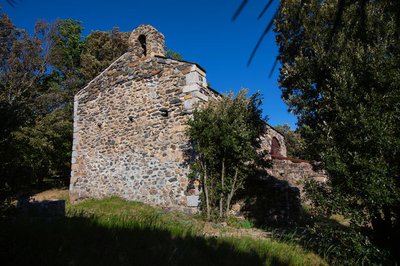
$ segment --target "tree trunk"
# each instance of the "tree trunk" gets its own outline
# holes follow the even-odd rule
[[[210,220],[210,213],[209,198],[207,182],[207,168],[206,163],[203,168],[204,168],[203,185],[204,192],[205,194],[206,206],[207,220]]]
[[[373,215],[371,221],[372,226],[374,231],[375,239],[379,244],[384,244],[390,241],[392,229],[392,220],[391,222],[392,217],[391,212],[389,207],[383,205],[382,210],[377,210],[373,212],[372,211]]]
[[[223,216],[223,197],[224,183],[225,167],[225,157],[222,162],[221,179],[221,190],[220,194],[219,209],[219,217],[222,218]]]
[[[237,168],[235,172],[234,178],[230,192],[227,199],[226,210],[226,216],[228,216],[230,208],[231,201],[233,197],[236,190],[236,185],[238,173],[238,172]]]

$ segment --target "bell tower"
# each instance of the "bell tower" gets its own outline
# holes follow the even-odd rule
[[[165,56],[165,39],[163,35],[153,27],[149,25],[141,25],[134,30],[133,30],[129,38],[129,51],[133,52],[138,58],[142,59],[155,56]]]

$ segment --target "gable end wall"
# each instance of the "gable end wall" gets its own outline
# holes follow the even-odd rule
[[[160,206],[181,209],[189,205],[198,192],[198,188],[188,190],[188,167],[185,162],[184,153],[187,143],[185,132],[187,121],[196,107],[206,104],[210,99],[220,97],[206,87],[205,73],[195,65],[174,60],[154,57],[141,61],[135,60],[134,55],[127,53],[114,63],[75,96],[74,107],[74,132],[70,194],[71,201],[75,202],[86,198],[100,198],[117,195],[129,200],[139,201]]]

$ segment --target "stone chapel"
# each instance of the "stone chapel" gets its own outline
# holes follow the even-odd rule
[[[191,116],[194,109],[203,107],[209,101],[223,96],[208,86],[206,80],[206,71],[198,64],[166,57],[164,36],[150,25],[141,25],[132,32],[129,38],[129,50],[114,62],[74,96],[74,108],[72,166],[70,184],[70,198],[72,203],[87,198],[100,198],[115,195],[126,199],[174,209],[197,208],[199,190],[189,188],[188,167],[184,160],[184,150],[189,141],[185,135],[186,123]],[[286,158],[286,149],[283,136],[267,124],[267,129],[263,141],[263,148],[277,157]]]

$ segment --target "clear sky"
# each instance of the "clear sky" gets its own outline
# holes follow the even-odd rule
[[[264,95],[263,111],[269,118],[269,124],[274,125],[288,123],[291,127],[295,127],[296,119],[293,115],[287,112],[287,106],[281,99],[277,80],[279,72],[277,67],[269,79],[269,74],[278,51],[273,33],[269,33],[262,43],[251,65],[247,67],[247,62],[254,47],[276,9],[276,2],[260,20],[256,20],[267,1],[250,0],[236,21],[232,22],[231,18],[243,0],[202,0],[198,1],[186,0],[79,0],[17,0],[16,6],[12,7],[4,0],[0,0],[0,4],[3,8],[3,12],[9,15],[18,28],[23,28],[32,33],[35,22],[40,18],[51,22],[59,18],[65,19],[70,18],[82,21],[85,35],[95,30],[109,31],[115,26],[119,27],[120,31],[131,31],[141,24],[150,24],[163,33],[165,37],[167,47],[182,54],[185,60],[197,63],[207,70],[207,79],[213,88],[223,93],[232,90],[236,92],[241,88],[248,88],[252,94],[258,90]]]

